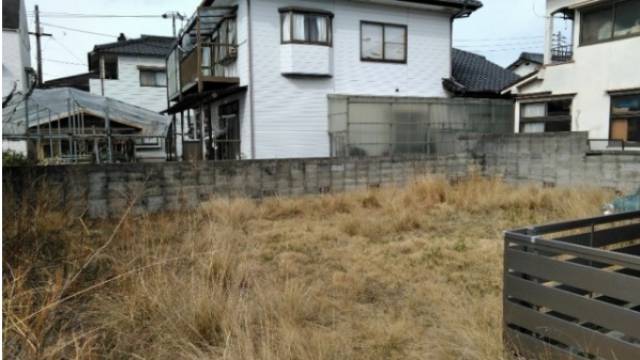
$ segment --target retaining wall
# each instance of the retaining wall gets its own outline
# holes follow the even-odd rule
[[[214,196],[227,196],[242,195],[254,197],[277,195],[297,195],[343,191],[392,184],[403,184],[413,178],[433,174],[441,174],[451,178],[463,176],[471,169],[481,165],[470,153],[443,157],[407,156],[400,158],[327,158],[194,162],[178,162],[72,166],[29,167],[3,168],[4,184],[23,194],[43,183],[52,189],[49,196],[56,196],[61,203],[72,203],[77,211],[86,211],[89,217],[107,217],[118,216],[133,202],[132,213],[144,213],[192,208]]]
[[[64,204],[72,204],[76,211],[85,212],[90,217],[105,217],[118,216],[133,202],[133,213],[145,213],[192,208],[214,196],[228,196],[241,195],[255,197],[275,195],[296,195],[344,191],[353,189],[391,184],[403,184],[415,177],[438,174],[453,178],[464,176],[473,168],[487,176],[501,176],[512,182],[536,182],[551,185],[589,184],[629,191],[640,186],[640,152],[620,154],[592,153],[587,149],[587,133],[559,133],[524,135],[462,135],[458,141],[458,154],[437,157],[421,156],[348,158],[323,158],[198,162],[175,162],[101,165],[3,168],[3,185],[6,191],[29,195],[37,184],[47,183],[48,194]]]

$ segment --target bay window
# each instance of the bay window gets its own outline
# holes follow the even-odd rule
[[[586,45],[633,36],[640,35],[640,0],[617,0],[608,2],[607,4],[583,11],[581,17],[581,45]]]
[[[571,131],[571,99],[559,99],[555,100],[526,103],[521,104],[520,129],[520,133],[564,132]]]
[[[333,14],[320,10],[312,10],[292,8],[280,8],[281,20],[281,41],[283,44],[292,43],[331,46],[332,40],[332,21]]]
[[[635,95],[612,96],[611,101],[611,112],[610,135],[610,139],[615,140],[620,140],[640,143],[640,94],[633,94]]]
[[[407,26],[363,21],[361,24],[361,60],[366,61],[375,61],[401,63],[406,63],[407,59]]]

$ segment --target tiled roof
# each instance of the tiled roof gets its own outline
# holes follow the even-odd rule
[[[520,59],[531,62],[542,64],[543,62],[544,55],[541,53],[522,52],[520,56]]]
[[[465,96],[488,94],[499,95],[501,90],[510,83],[518,79],[517,75],[491,62],[484,57],[476,54],[454,48],[452,51],[452,79],[445,80],[445,85],[449,90]]]
[[[106,53],[124,55],[151,56],[162,57],[166,57],[171,51],[175,38],[171,37],[148,35],[143,35],[139,38],[123,40],[111,43],[98,45],[94,46],[93,53]]]

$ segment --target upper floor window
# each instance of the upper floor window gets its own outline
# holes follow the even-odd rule
[[[606,5],[582,12],[581,29],[581,45],[586,45],[633,36],[640,35],[640,0],[619,0],[612,1]]]
[[[361,60],[368,61],[374,61],[398,63],[407,63],[407,26],[403,25],[388,24],[362,21],[361,24]]]
[[[165,68],[148,68],[140,67],[140,86],[145,87],[162,87],[167,86],[167,76]]]
[[[332,40],[332,20],[333,14],[319,10],[311,10],[292,8],[280,8],[281,18],[281,37],[282,43],[290,43],[307,44],[331,46]]]

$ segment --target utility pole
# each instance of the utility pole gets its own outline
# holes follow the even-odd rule
[[[29,33],[36,36],[36,52],[37,62],[36,87],[41,87],[43,82],[42,65],[42,61],[41,38],[43,36],[52,36],[52,34],[44,33],[41,30],[39,12],[39,6],[35,4],[35,32],[31,32]]]
[[[166,19],[171,18],[172,20],[173,31],[173,35],[174,39],[177,36],[176,19],[180,19],[181,21],[185,19],[185,16],[176,11],[171,11],[173,12],[168,12],[162,15],[162,17]]]

